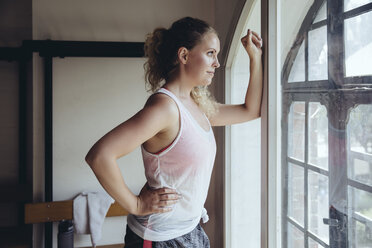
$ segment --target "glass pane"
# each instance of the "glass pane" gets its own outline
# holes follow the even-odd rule
[[[288,241],[288,248],[300,248],[304,247],[304,235],[302,231],[297,229],[296,227],[289,223],[288,224],[288,231],[287,235]]]
[[[295,60],[291,69],[290,74],[288,80],[289,83],[294,82],[301,82],[305,81],[305,57],[304,42],[302,42]]]
[[[368,192],[351,187],[349,187],[349,204],[350,208],[349,217],[349,237],[350,247],[372,247],[372,194]]]
[[[347,140],[349,148],[348,150],[348,177],[350,178],[369,185],[372,186],[372,105],[363,104],[358,106],[351,111],[349,121],[347,127]]]
[[[322,168],[328,170],[328,123],[327,112],[326,107],[317,102],[310,102],[309,105],[309,163]]]
[[[362,216],[371,220],[372,222],[372,193],[362,190],[357,189],[349,186],[349,200],[352,201],[348,204],[351,206],[353,213],[357,213]]]
[[[344,9],[345,13],[347,11],[361,6],[372,2],[372,0],[344,0]]]
[[[309,52],[308,50],[309,58],[309,80],[326,80],[328,77],[327,53],[327,28],[328,27],[325,26],[309,31]]]
[[[304,224],[304,169],[300,166],[289,163],[288,168],[288,216],[292,217],[298,223],[303,226]]]
[[[305,130],[305,102],[293,102],[290,108],[289,118],[288,123],[288,156],[299,160],[304,162],[304,152]]]
[[[372,238],[371,240],[372,235],[371,231],[371,227],[365,224],[354,219],[351,220],[351,225],[349,225],[349,247],[356,248],[367,248],[372,247]]]
[[[325,0],[317,15],[313,23],[314,23],[327,19],[326,1]]]
[[[371,68],[372,60],[372,32],[366,31],[367,30],[372,30],[372,13],[371,11],[364,14],[345,20],[345,56],[346,76],[372,75],[372,66]]]
[[[356,158],[352,159],[349,158],[349,161],[351,161],[351,165],[349,162],[349,178],[369,185],[372,186],[372,160],[370,156],[369,161],[369,162],[359,159]],[[349,152],[348,156],[353,157],[357,157],[358,153],[357,153],[350,151]]]
[[[328,244],[329,240],[329,231],[328,225],[323,224],[323,218],[328,218],[329,214],[328,213],[329,208],[328,199],[328,177],[315,172],[309,170],[308,175],[308,206],[309,216],[309,230],[323,241]]]
[[[308,240],[308,247],[311,248],[322,248],[325,246],[323,246],[312,239],[310,237]]]
[[[354,151],[362,153],[366,153],[372,156],[372,105],[363,104],[358,106],[351,111],[349,121],[347,127],[350,149]]]

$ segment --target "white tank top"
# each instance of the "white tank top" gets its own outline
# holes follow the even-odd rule
[[[164,213],[159,213],[143,216],[128,215],[127,221],[128,225],[132,231],[145,240],[156,241],[164,241],[176,238],[192,231],[198,224],[202,217],[204,222],[208,221],[208,217],[204,208],[204,204],[207,196],[213,166],[216,152],[216,144],[212,128],[209,123],[209,131],[205,131],[197,122],[177,97],[168,90],[161,88],[155,93],[164,93],[173,99],[178,106],[180,117],[180,128],[176,138],[170,146],[158,154],[154,154],[147,151],[141,145],[146,177],[150,187],[155,188],[169,187],[175,189],[182,197],[173,207],[172,211]]]

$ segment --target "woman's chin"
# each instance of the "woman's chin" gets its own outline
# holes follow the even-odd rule
[[[202,84],[203,86],[207,86],[211,84],[212,82],[212,78],[205,80]]]
[[[196,85],[198,86],[209,86],[212,82],[212,78],[207,78],[209,79],[205,79],[202,81],[198,81],[200,82]]]

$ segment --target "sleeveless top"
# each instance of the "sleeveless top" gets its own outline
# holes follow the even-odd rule
[[[170,146],[158,154],[154,154],[147,151],[141,146],[146,178],[150,187],[157,188],[168,187],[176,190],[182,197],[176,204],[172,205],[172,211],[164,213],[157,213],[144,216],[128,215],[127,220],[127,224],[132,231],[145,240],[156,241],[164,241],[176,238],[192,231],[198,224],[202,217],[204,222],[208,222],[208,218],[204,205],[207,195],[216,152],[216,144],[212,128],[209,122],[209,131],[205,131],[198,123],[187,109],[177,97],[171,92],[161,87],[156,93],[162,93],[167,95],[173,99],[177,105],[179,111],[180,121],[179,131],[176,137]]]

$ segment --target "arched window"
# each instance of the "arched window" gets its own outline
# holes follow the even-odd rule
[[[282,166],[282,247],[372,247],[372,33],[372,0],[323,0],[307,1],[303,0],[304,4],[309,4],[296,38],[288,52],[282,68],[282,152],[281,156]],[[283,15],[284,11],[282,8],[282,19],[290,18]],[[285,44],[283,44],[282,54],[285,49]]]

